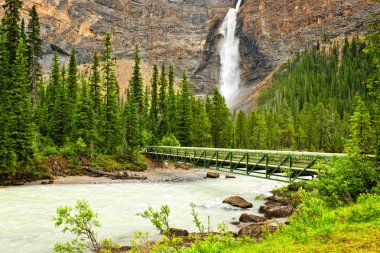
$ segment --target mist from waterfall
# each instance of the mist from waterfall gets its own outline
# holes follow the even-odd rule
[[[220,88],[221,94],[226,98],[227,105],[231,106],[235,97],[237,96],[239,88],[240,80],[240,69],[239,64],[240,60],[239,45],[239,39],[235,35],[237,23],[237,15],[241,4],[241,0],[238,0],[236,8],[231,8],[228,12],[222,24],[221,29],[221,33],[223,36],[223,42],[220,51],[221,65],[220,84]]]

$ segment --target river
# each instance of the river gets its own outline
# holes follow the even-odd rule
[[[1,188],[0,193],[0,252],[5,253],[43,253],[51,252],[55,243],[65,241],[70,237],[61,233],[59,229],[55,228],[52,218],[55,214],[56,208],[61,205],[74,205],[77,199],[85,199],[89,201],[92,209],[99,213],[99,218],[102,225],[98,234],[100,238],[110,238],[123,245],[128,245],[133,236],[133,231],[149,231],[152,238],[157,237],[157,232],[147,220],[136,216],[136,213],[144,211],[150,205],[156,209],[165,203],[171,207],[170,226],[196,231],[192,221],[191,211],[189,203],[194,202],[202,222],[207,226],[207,217],[210,216],[211,228],[216,231],[218,224],[224,222],[228,224],[234,219],[238,219],[241,213],[246,212],[257,214],[259,206],[263,204],[264,200],[254,200],[257,195],[270,195],[269,191],[284,184],[278,182],[241,176],[234,179],[227,179],[223,178],[202,180],[190,182],[168,183],[157,183],[127,182],[112,184],[73,185],[41,185]],[[239,195],[254,203],[254,207],[246,211],[223,204],[223,199],[235,195]],[[231,231],[235,227],[230,225]]]

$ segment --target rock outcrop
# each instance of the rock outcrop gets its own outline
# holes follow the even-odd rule
[[[34,3],[37,7],[42,25],[42,35],[45,42],[44,49],[44,65],[46,69],[50,64],[53,50],[57,50],[65,60],[71,47],[75,46],[80,62],[84,63],[89,62],[94,51],[101,52],[103,35],[110,30],[113,34],[116,59],[131,60],[135,45],[140,45],[143,61],[152,64],[166,60],[174,63],[178,74],[184,69],[188,71],[195,91],[199,93],[210,92],[218,83],[220,72],[219,47],[222,39],[219,30],[221,24],[229,8],[236,4],[236,0],[80,0],[29,0],[24,2],[23,16],[27,16],[27,11]],[[238,27],[237,31],[240,41],[243,98],[239,99],[238,107],[248,109],[253,101],[252,89],[262,81],[292,54],[312,45],[319,40],[365,31],[364,26],[371,18],[371,14],[380,12],[380,4],[371,3],[367,0],[244,0],[238,16]],[[120,78],[132,70],[128,66],[117,71],[123,86],[128,82]],[[144,81],[149,84],[148,74]],[[1,5],[5,0],[0,0]]]
[[[223,203],[225,203],[233,206],[242,208],[244,209],[253,207],[253,204],[249,202],[246,201],[246,200],[239,196],[233,196],[224,200]]]

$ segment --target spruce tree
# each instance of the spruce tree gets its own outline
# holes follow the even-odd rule
[[[164,115],[166,108],[166,103],[165,105],[166,99],[167,80],[166,70],[166,66],[164,62],[162,62],[160,76],[159,85],[160,89],[159,94],[159,100],[158,104],[159,108],[159,112],[161,116]]]
[[[85,143],[87,144],[89,155],[93,154],[95,148],[96,130],[95,114],[94,109],[93,102],[90,95],[90,91],[86,80],[83,77],[81,90],[80,94],[75,111],[74,116],[74,121],[75,139],[82,138]]]
[[[27,26],[26,37],[27,35],[26,44],[27,52],[29,67],[29,75],[31,98],[32,106],[34,109],[37,99],[37,85],[39,80],[41,76],[41,66],[40,61],[42,57],[42,40],[40,36],[40,30],[39,17],[35,5],[34,5],[29,12],[29,21]]]
[[[227,148],[230,146],[232,131],[232,123],[230,117],[230,113],[228,108],[223,97],[215,87],[214,91],[211,104],[209,110],[209,116],[211,124],[211,133],[213,141],[214,148]]]
[[[137,104],[137,110],[139,114],[142,112],[143,108],[143,84],[140,63],[141,65],[140,52],[138,46],[136,46],[134,56],[134,64],[132,76],[129,83],[130,88],[130,92],[134,93],[132,94]]]
[[[36,136],[35,129],[32,119],[32,113],[30,103],[28,75],[28,66],[25,45],[23,39],[20,40],[16,55],[14,71],[12,81],[12,87],[8,96],[11,101],[12,106],[9,114],[10,128],[11,131],[9,136],[12,141],[12,148],[17,155],[18,161],[26,162],[34,156],[36,144],[35,139]]]
[[[204,103],[199,99],[195,101],[195,102],[193,110],[193,118],[192,133],[193,141],[192,145],[196,147],[211,147],[212,145],[212,140],[210,130],[211,132],[211,124],[207,114],[206,111]]]
[[[96,120],[99,121],[100,117],[102,101],[102,92],[103,90],[101,81],[100,70],[99,72],[100,65],[99,58],[97,53],[94,53],[93,57],[91,71],[92,69],[90,80],[90,93],[93,101],[95,114],[96,116]]]
[[[77,62],[75,49],[73,48],[71,51],[68,68],[67,87],[66,92],[67,90],[67,94],[66,96],[68,100],[67,102],[68,108],[67,107],[69,116],[68,119],[69,120],[68,125],[68,130],[70,137],[74,134],[73,130],[74,124],[74,120],[75,106],[77,102],[78,94],[78,75]]]
[[[182,146],[192,146],[192,121],[193,117],[192,113],[191,98],[190,86],[185,70],[183,73],[183,78],[181,84],[181,91],[178,98],[177,103],[177,118],[176,122],[177,126],[176,133],[175,135],[178,140]]]
[[[155,134],[157,130],[158,118],[158,70],[157,65],[154,65],[152,77],[151,82],[151,93],[152,91],[151,97],[150,116],[150,128],[151,132]]]
[[[20,12],[22,5],[22,0],[6,0],[3,6],[4,10],[4,15],[2,19],[2,27],[3,33],[5,37],[5,47],[8,51],[8,60],[10,64],[13,64],[15,60],[20,38],[21,32],[20,26],[19,24],[21,19]]]
[[[105,37],[103,55],[103,69],[105,93],[105,98],[104,113],[102,125],[103,136],[103,147],[105,152],[111,154],[115,154],[120,144],[120,132],[119,109],[119,103],[118,99],[119,95],[119,88],[115,72],[115,67],[114,62],[112,58],[112,49],[111,34],[107,33]]]
[[[166,120],[168,127],[168,133],[174,133],[175,122],[176,112],[176,99],[174,87],[174,67],[171,63],[169,66],[168,87],[168,93],[166,101],[166,113],[165,111]]]

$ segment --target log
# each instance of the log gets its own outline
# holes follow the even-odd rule
[[[103,176],[111,178],[113,180],[119,179],[138,180],[146,180],[147,178],[146,176],[142,176],[138,175],[130,174],[126,171],[119,173],[115,173],[107,172],[100,170],[99,169],[85,166],[83,166],[82,169],[86,170],[95,174],[99,176]]]

